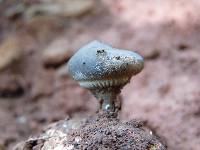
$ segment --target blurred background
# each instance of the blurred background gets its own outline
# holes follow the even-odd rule
[[[66,64],[70,57],[81,47],[91,41],[97,39],[114,46],[114,47],[136,51],[145,58],[145,68],[140,74],[132,78],[131,82],[122,91],[123,104],[121,114],[122,120],[129,120],[136,118],[141,120],[167,143],[169,150],[200,150],[200,144],[200,34],[200,1],[196,0],[99,0],[0,0],[0,150],[9,149],[19,142],[34,134],[41,132],[44,127],[50,123],[75,115],[84,114],[94,114],[98,105],[96,100],[87,90],[80,88],[78,84],[71,79],[68,75]]]

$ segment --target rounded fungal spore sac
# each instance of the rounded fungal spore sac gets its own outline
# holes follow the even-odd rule
[[[115,110],[114,104],[116,100],[117,95],[119,94],[122,87],[129,82],[132,76],[138,74],[142,70],[144,65],[144,61],[142,57],[138,54],[134,52],[125,50],[117,49],[105,44],[98,41],[93,41],[83,47],[75,53],[73,57],[69,60],[68,65],[70,75],[81,85],[79,86],[89,89],[94,94],[97,99],[103,100],[102,109],[111,111]]]

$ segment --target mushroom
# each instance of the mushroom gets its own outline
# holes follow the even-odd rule
[[[90,90],[96,98],[100,100],[102,109],[109,112],[114,112],[116,108],[117,96],[120,92],[123,87],[129,82],[132,76],[138,74],[142,70],[144,65],[144,61],[142,57],[138,54],[134,52],[130,51],[117,49],[105,44],[98,41],[93,41],[83,47],[74,54],[71,58],[68,63],[68,70],[73,79],[77,81],[80,85],[82,87]]]

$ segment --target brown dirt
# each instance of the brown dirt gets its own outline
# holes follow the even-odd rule
[[[118,116],[114,113],[110,114],[101,112],[96,115],[87,118],[78,123],[79,125],[74,128],[70,128],[70,124],[72,126],[76,123],[74,118],[67,120],[60,121],[44,131],[44,133],[37,137],[31,138],[23,143],[20,143],[16,148],[16,150],[25,149],[23,150],[36,149],[80,149],[89,150],[98,149],[102,150],[103,149],[113,149],[136,150],[165,150],[166,148],[160,141],[158,137],[152,135],[151,131],[145,128],[141,122],[133,120],[126,122],[122,122],[115,117]]]
[[[80,128],[76,129],[75,131],[71,131],[69,134],[68,140],[66,144],[69,145],[74,145],[75,149],[126,149],[143,150],[147,149],[151,150],[153,149],[160,150],[164,150],[166,149],[164,145],[154,136],[150,134],[149,130],[145,131],[142,124],[139,122],[135,120],[123,123],[118,119],[115,118],[115,116],[110,116],[110,114],[99,114],[98,116],[94,116],[88,119],[85,124],[81,125]],[[77,140],[78,137],[78,142]]]
[[[47,68],[44,67],[42,58],[43,50],[53,41],[59,38],[65,39],[70,45],[70,50],[75,51],[86,43],[95,39],[99,39],[116,47],[126,49],[135,50],[145,57],[145,68],[141,74],[133,78],[131,82],[122,91],[123,104],[122,111],[120,115],[122,120],[129,120],[136,118],[145,121],[147,125],[157,134],[166,140],[169,150],[198,150],[200,146],[200,126],[199,122],[200,110],[200,80],[199,76],[200,72],[200,18],[200,5],[198,1],[194,0],[189,1],[185,0],[150,1],[142,0],[138,1],[126,0],[121,1],[117,0],[103,0],[89,13],[77,18],[47,17],[38,17],[27,21],[21,15],[14,18],[6,18],[3,13],[11,6],[16,4],[11,0],[7,0],[0,3],[0,43],[8,36],[16,33],[24,43],[24,48],[19,60],[15,61],[0,73],[0,148],[11,149],[16,143],[25,139],[32,135],[41,131],[44,126],[55,121],[65,118],[75,113],[85,113],[94,114],[97,108],[97,102],[93,96],[87,91],[81,88],[65,74],[65,77],[58,75],[59,66]]]

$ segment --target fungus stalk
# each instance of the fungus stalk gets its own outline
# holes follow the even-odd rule
[[[115,111],[116,109],[117,103],[119,100],[117,95],[120,93],[120,90],[116,88],[117,89],[108,88],[107,89],[91,90],[91,91],[96,98],[100,100],[100,106],[101,104],[100,108],[105,111]]]

